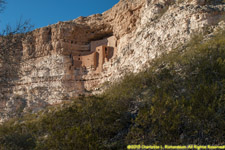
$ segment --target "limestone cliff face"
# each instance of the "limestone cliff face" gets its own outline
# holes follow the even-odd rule
[[[53,105],[80,94],[92,94],[101,91],[101,84],[107,81],[113,82],[122,76],[128,71],[135,72],[139,72],[147,67],[149,61],[163,53],[167,52],[188,41],[193,33],[196,33],[205,29],[215,30],[219,27],[224,28],[225,12],[225,4],[218,1],[210,4],[204,0],[122,0],[111,9],[101,14],[97,14],[86,17],[80,17],[72,21],[62,22],[35,30],[27,34],[26,39],[22,42],[23,52],[23,63],[21,63],[21,70],[22,74],[19,79],[15,81],[16,85],[12,88],[12,92],[7,94],[9,98],[6,102],[1,104],[1,111],[0,115],[1,121],[24,112],[36,112],[44,108],[49,105]]]

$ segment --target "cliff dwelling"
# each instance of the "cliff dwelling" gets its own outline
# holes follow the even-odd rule
[[[96,74],[102,73],[103,69],[103,65],[105,62],[109,62],[116,54],[116,39],[114,36],[110,36],[112,37],[105,38],[101,40],[93,41],[86,45],[77,45],[72,41],[70,42],[71,46],[70,45],[71,49],[67,51],[64,51],[64,54],[67,55],[69,64],[68,69],[71,74],[74,71],[73,75],[78,76],[76,75],[81,75],[80,72],[91,71]]]
[[[99,81],[98,80],[102,78],[102,73],[108,70],[112,64],[114,58],[115,58],[117,50],[117,41],[115,36],[109,36],[111,37],[107,37],[100,40],[96,40],[90,41],[91,42],[85,44],[72,41],[68,42],[66,42],[66,49],[63,50],[64,60],[64,71],[65,69],[64,79],[63,83],[67,90],[72,91],[80,91],[80,93],[85,90],[89,91],[93,89],[93,87],[97,88],[99,83]]]

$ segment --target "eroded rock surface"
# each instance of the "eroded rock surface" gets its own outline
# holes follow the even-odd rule
[[[72,21],[62,22],[35,30],[27,34],[26,39],[22,42],[23,62],[21,65],[21,72],[23,72],[19,79],[15,80],[15,84],[10,93],[7,93],[8,100],[0,103],[0,110],[1,121],[20,114],[24,112],[36,112],[44,108],[49,105],[53,105],[80,94],[89,94],[98,93],[101,89],[102,83],[108,81],[112,82],[124,75],[127,71],[138,72],[146,68],[149,61],[163,53],[171,50],[175,48],[180,44],[187,42],[194,33],[205,30],[215,30],[220,27],[224,29],[225,11],[225,4],[220,2],[210,4],[203,0],[126,0],[122,0],[111,9],[101,14],[97,14],[87,17],[80,17]]]

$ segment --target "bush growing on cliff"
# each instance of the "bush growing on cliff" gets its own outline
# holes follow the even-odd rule
[[[176,50],[151,62],[151,67],[145,71],[138,74],[132,74],[125,76],[123,80],[114,84],[101,95],[88,97],[81,97],[74,100],[74,103],[64,108],[50,110],[43,115],[38,116],[34,115],[28,119],[24,118],[16,121],[7,122],[0,127],[0,145],[2,149],[64,149],[68,150],[73,149],[125,149],[127,144],[173,144],[177,145],[196,144],[206,145],[211,144],[217,145],[224,144],[225,118],[225,35],[225,31],[220,32],[211,39],[203,42],[200,36],[196,37],[187,45],[182,49]],[[12,141],[12,135],[17,137]]]
[[[225,122],[225,88],[225,32],[222,32],[212,39],[206,42],[201,41],[196,39],[189,43],[187,50],[183,53],[178,52],[172,53],[168,56],[164,56],[155,62],[157,64],[155,69],[149,71],[150,76],[155,73],[154,80],[149,79],[149,84],[155,85],[151,87],[152,92],[150,92],[146,95],[143,108],[141,107],[137,117],[134,121],[134,125],[130,130],[127,137],[127,143],[164,144],[199,144],[203,145],[210,144],[223,144],[224,140]],[[156,72],[156,71],[160,65],[161,69]]]

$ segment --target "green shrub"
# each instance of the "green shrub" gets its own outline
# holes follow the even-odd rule
[[[135,144],[139,143],[152,144],[173,144],[177,145],[182,144],[199,144],[203,145],[210,144],[222,144],[224,139],[225,107],[225,88],[225,37],[225,33],[223,31],[210,40],[203,42],[195,38],[195,40],[190,42],[186,49],[189,51],[183,51],[182,53],[178,51],[172,53],[168,56],[164,56],[152,64],[154,69],[150,70],[150,74],[155,74],[155,79],[150,81],[155,87],[151,87],[153,92],[146,96],[144,106],[140,108],[137,118],[133,121],[134,125],[130,130],[126,138],[127,144],[131,143]],[[154,72],[160,67],[161,69],[156,73]]]

